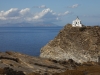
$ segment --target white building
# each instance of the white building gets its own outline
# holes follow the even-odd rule
[[[72,27],[82,27],[81,20],[80,21],[78,17],[77,16],[76,21],[75,19],[72,23]]]

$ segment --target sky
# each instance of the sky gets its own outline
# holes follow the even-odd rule
[[[66,25],[68,23],[72,23],[72,21],[76,19],[77,15],[81,21],[83,25],[100,25],[100,0],[0,0],[0,25],[2,25],[8,23],[13,23],[11,24],[20,23],[42,23],[40,22],[52,23],[62,26]]]

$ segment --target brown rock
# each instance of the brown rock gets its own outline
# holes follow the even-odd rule
[[[59,61],[64,61],[69,59],[73,59],[76,62],[81,63],[85,62],[90,61],[98,62],[99,60],[99,58],[98,58],[100,55],[100,27],[98,26],[92,26],[94,27],[90,26],[78,27],[73,27],[69,24],[65,26],[54,39],[55,40],[52,40],[46,45],[42,48],[41,47],[41,52],[40,57],[45,58],[46,58]]]
[[[0,72],[1,73],[3,74],[4,73],[8,75],[26,75],[31,74],[35,75],[36,73],[36,75],[40,74],[44,74],[49,73],[47,74],[51,73],[49,74],[63,72],[65,69],[65,67],[57,63],[55,63],[51,61],[50,61],[47,59],[45,59],[43,58],[30,56],[16,52],[4,52],[6,53],[2,52],[0,54],[0,69],[1,67]]]

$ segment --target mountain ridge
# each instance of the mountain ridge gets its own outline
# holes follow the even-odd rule
[[[12,23],[0,24],[0,27],[52,27],[50,26],[54,27],[59,26],[53,23],[47,22],[32,23],[28,23],[22,22],[20,23]]]

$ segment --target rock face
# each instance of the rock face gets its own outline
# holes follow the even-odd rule
[[[0,52],[0,75],[91,75],[89,74],[94,75],[100,75],[100,64],[93,62],[89,62],[81,64],[76,63],[76,62],[71,59],[70,59],[67,61],[62,61],[50,60],[38,57],[29,56],[27,55],[16,52]]]
[[[30,56],[16,52],[0,52],[0,75],[39,75],[43,74],[41,75],[45,74],[46,75],[47,73],[50,74],[57,73],[65,71],[65,67],[61,65],[57,64],[59,63],[55,63],[51,61],[50,61],[47,59],[36,57]]]
[[[81,63],[89,61],[99,62],[100,60],[100,27],[98,26],[92,26],[94,27],[90,26],[76,27],[71,27],[73,26],[69,24],[65,26],[54,39],[55,40],[52,40],[42,48],[41,47],[41,52],[40,57],[45,58],[47,58],[59,61],[64,61],[69,59],[73,59],[76,62]]]

